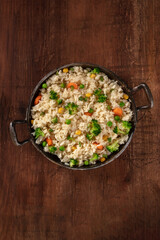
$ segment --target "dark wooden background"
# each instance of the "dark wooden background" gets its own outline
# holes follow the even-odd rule
[[[160,101],[160,1],[156,0],[87,0],[56,0],[0,0],[0,100],[1,104],[0,145],[1,156],[0,163],[0,240],[19,240],[26,239],[43,240],[47,239],[62,240],[153,240],[160,239],[160,115],[159,105]],[[144,82],[148,84],[154,96],[154,108],[139,115],[141,119],[138,123],[132,142],[124,153],[116,160],[107,166],[92,171],[71,171],[55,165],[46,159],[29,143],[21,147],[14,146],[10,139],[9,122],[15,119],[24,119],[26,109],[32,90],[43,76],[51,70],[69,62],[89,62],[99,64],[108,68],[116,73],[132,87]],[[27,138],[27,133],[26,127],[18,127],[19,138]],[[146,102],[144,94],[140,93],[136,95],[138,105]]]

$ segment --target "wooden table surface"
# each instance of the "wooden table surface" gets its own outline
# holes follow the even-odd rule
[[[0,162],[0,240],[25,239],[43,240],[47,239],[62,240],[155,240],[160,240],[160,123],[160,112],[158,108],[160,98],[160,0],[137,0],[133,1],[121,0],[81,0],[77,1],[71,0],[1,0],[0,7],[0,101],[1,105],[0,144],[1,157]],[[53,164],[46,159],[29,143],[21,147],[14,146],[11,140],[9,132],[9,124],[12,120],[25,118],[25,113],[31,92],[41,78],[52,69],[71,62],[86,62],[95,63],[107,67],[116,73],[132,87],[144,82],[148,84],[154,97],[154,108],[139,114],[139,121],[132,141],[126,151],[116,160],[105,167],[89,171],[72,171]],[[137,104],[144,104],[148,101],[142,91],[135,96]],[[20,139],[25,139],[28,134],[25,126],[19,126],[18,133]]]

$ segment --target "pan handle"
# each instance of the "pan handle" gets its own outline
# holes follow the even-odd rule
[[[15,120],[11,122],[10,125],[10,133],[13,143],[17,146],[21,146],[26,143],[30,141],[30,138],[26,140],[22,141],[18,141],[17,136],[16,130],[15,128],[16,124],[25,124],[28,122],[25,120]]]
[[[151,91],[146,83],[141,83],[141,84],[137,86],[132,89],[131,88],[131,93],[133,93],[141,89],[144,89],[149,102],[149,104],[147,105],[137,107],[137,111],[139,111],[143,109],[148,109],[152,108],[154,104],[153,103],[153,97]]]

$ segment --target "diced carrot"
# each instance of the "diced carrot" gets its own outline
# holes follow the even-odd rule
[[[91,116],[92,116],[93,113],[85,112],[84,111],[84,115]]]
[[[103,150],[103,145],[100,145],[98,146],[97,147],[98,150]]]
[[[67,84],[67,88],[70,88],[72,86],[75,88],[73,89],[78,89],[78,85],[75,83],[71,82]]]
[[[37,105],[41,99],[43,97],[40,95],[36,97],[34,103],[34,105]]]
[[[52,145],[52,139],[48,138],[46,138],[46,143],[47,141],[49,147],[50,146]]]
[[[121,117],[123,113],[122,109],[120,108],[115,108],[113,111],[116,116],[120,116]]]
[[[99,145],[99,143],[95,142],[92,143],[95,145]]]

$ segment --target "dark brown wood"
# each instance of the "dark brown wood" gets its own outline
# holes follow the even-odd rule
[[[160,134],[160,112],[158,107],[160,100],[160,19],[160,0],[152,0],[130,1],[124,0],[78,1],[68,0],[57,1],[47,0],[0,0],[0,92],[1,114],[0,145],[1,156],[0,163],[0,240],[13,240],[32,239],[42,240],[46,239],[63,240],[142,240],[160,240],[160,235]],[[47,160],[29,143],[21,147],[16,147],[12,144],[9,133],[9,122],[15,119],[24,119],[27,106],[31,92],[40,79],[51,70],[69,62],[89,62],[99,64],[110,69],[127,82],[130,87],[135,86],[142,82],[147,82],[153,94],[155,104],[153,110],[147,111],[139,122],[132,141],[126,151],[116,160],[103,168],[90,171],[71,171],[55,165]],[[20,138],[25,138],[27,134],[24,127],[19,129]],[[140,93],[137,104],[145,103],[145,97]]]

